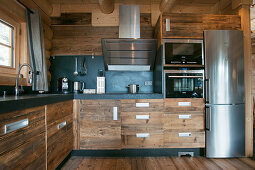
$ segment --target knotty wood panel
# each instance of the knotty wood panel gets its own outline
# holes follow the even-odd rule
[[[73,149],[73,102],[71,101],[66,101],[64,102],[63,102],[52,104],[46,106],[47,124],[47,165],[48,169],[55,169]],[[65,126],[59,129],[58,130],[58,125],[63,122],[67,122]]]
[[[241,28],[241,21],[240,16],[236,15],[215,15],[207,14],[203,15],[193,14],[164,14],[162,23],[163,27],[163,38],[189,38],[202,39],[203,37],[203,30],[240,30]],[[170,31],[166,31],[166,18],[170,18]]]
[[[80,122],[79,120],[80,126],[80,149],[120,149],[121,145],[121,122],[119,114],[120,113],[119,106],[120,105],[118,100],[81,100],[80,103]],[[113,120],[113,107],[118,107],[118,120]]]
[[[205,116],[203,112],[199,113],[189,113],[171,114],[164,114],[163,119],[163,126],[164,130],[205,130]],[[179,115],[191,115],[191,119],[179,119]]]
[[[164,104],[163,99],[134,99],[129,99],[127,100],[121,100],[121,112],[159,112],[163,111],[163,106]],[[136,107],[136,103],[149,103],[149,107]]]
[[[0,114],[0,129],[1,127],[0,136],[0,165],[1,169],[14,169],[18,168],[23,169],[46,169],[46,153],[45,130],[45,110],[44,106],[40,106],[42,107],[37,107],[8,113],[4,114]],[[4,125],[15,122],[21,120],[25,119],[28,118],[29,122],[28,126],[15,131],[11,132],[7,134],[4,134]]]
[[[177,148],[204,148],[205,146],[205,133],[204,131],[198,132],[200,131],[164,131],[164,147]],[[187,137],[179,137],[179,133],[191,133],[191,136]]]
[[[150,136],[145,138],[136,137],[136,133],[128,134],[126,134],[122,135],[122,148],[159,148],[163,146],[163,133],[155,133],[147,132],[150,133]]]
[[[91,17],[91,13],[62,13],[60,17],[54,17],[50,18],[52,19],[52,25],[78,25],[91,26],[91,21],[92,23]]]
[[[189,112],[187,113],[194,112],[204,112],[205,108],[205,103],[204,99],[194,98],[190,99],[186,98],[174,98],[170,99],[165,99],[164,102],[164,111],[170,113],[177,113],[177,114],[181,112]],[[179,106],[178,103],[180,102],[190,102],[191,104],[191,106]]]

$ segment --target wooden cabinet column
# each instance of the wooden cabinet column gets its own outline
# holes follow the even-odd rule
[[[252,157],[253,155],[253,110],[252,89],[252,68],[251,47],[251,35],[250,14],[250,3],[245,4],[241,3],[239,4],[241,4],[239,8],[239,14],[241,17],[241,27],[243,31],[244,35],[244,64],[245,84],[245,130],[245,152],[247,157]]]

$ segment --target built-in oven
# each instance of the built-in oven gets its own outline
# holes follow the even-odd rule
[[[204,64],[203,44],[203,40],[189,39],[165,39],[163,40],[164,60],[164,64],[165,66],[176,65],[199,65],[203,66]]]
[[[164,70],[165,90],[165,98],[203,98],[204,96],[203,79],[204,81],[204,70],[200,69],[202,70]]]

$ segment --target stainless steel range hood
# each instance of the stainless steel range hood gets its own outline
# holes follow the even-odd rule
[[[140,37],[140,7],[137,5],[120,5],[119,10],[119,39],[102,39],[102,47],[104,59],[105,67],[107,70],[122,71],[149,71],[153,69],[156,52],[157,40],[153,39],[136,39]]]
[[[153,69],[156,54],[157,40],[155,39],[102,39],[102,46],[103,50],[104,62],[106,70],[119,71],[149,71]]]

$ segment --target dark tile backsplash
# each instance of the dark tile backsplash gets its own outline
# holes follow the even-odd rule
[[[61,77],[66,76],[69,80],[74,81],[84,81],[86,85],[86,88],[96,89],[96,79],[99,69],[105,70],[104,66],[103,57],[101,56],[78,56],[78,72],[80,72],[85,57],[86,58],[87,76],[74,76],[73,73],[75,69],[75,56],[56,56],[51,58],[51,66],[50,70],[52,78],[51,85],[52,92],[57,92],[58,82],[57,80]],[[153,93],[153,86],[145,86],[145,81],[153,81],[153,72],[143,72],[121,71],[105,71],[106,83],[106,93],[127,93],[128,91],[127,84],[139,84],[140,86],[139,93]]]

